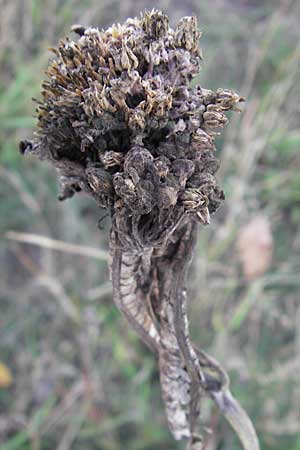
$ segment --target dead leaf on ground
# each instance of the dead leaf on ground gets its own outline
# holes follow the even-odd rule
[[[260,215],[251,219],[239,232],[237,240],[237,249],[240,260],[242,264],[243,272],[247,280],[253,280],[267,271],[271,263],[273,243],[273,241],[269,219],[264,216]]]
[[[12,382],[12,375],[10,370],[5,364],[0,361],[0,388],[6,388],[10,386]]]

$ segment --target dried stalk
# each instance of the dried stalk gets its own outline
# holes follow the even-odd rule
[[[60,173],[61,201],[81,190],[94,197],[99,205],[108,209],[112,219],[110,239],[111,275],[115,304],[147,346],[158,355],[161,385],[169,427],[175,439],[188,438],[189,450],[203,449],[203,441],[196,431],[202,397],[211,397],[237,433],[245,450],[259,450],[259,444],[255,432],[247,415],[230,393],[228,376],[216,361],[191,343],[187,310],[187,275],[195,244],[198,223],[208,224],[212,213],[216,211],[224,198],[223,192],[217,185],[214,175],[220,166],[215,156],[214,131],[229,122],[224,112],[237,109],[237,104],[244,100],[232,91],[220,89],[214,92],[198,86],[191,88],[190,81],[199,72],[201,56],[198,41],[200,36],[195,17],[184,17],[174,30],[169,27],[168,18],[159,11],[150,11],[138,18],[128,20],[123,24],[114,25],[105,31],[77,26],[72,28],[80,37],[77,42],[66,39],[60,42],[58,49],[52,49],[55,56],[48,69],[49,81],[43,82],[42,101],[38,103],[38,131],[33,142],[24,141],[19,145],[22,153],[32,153],[51,162]]]

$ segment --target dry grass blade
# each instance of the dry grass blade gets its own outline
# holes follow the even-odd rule
[[[108,282],[90,289],[87,291],[86,298],[91,301],[100,299],[101,298],[112,293],[112,286],[110,282]]]
[[[52,250],[73,254],[79,255],[106,261],[108,258],[108,254],[106,251],[95,249],[90,247],[67,243],[63,241],[53,239],[48,237],[30,233],[21,233],[13,231],[9,231],[4,235],[7,239],[15,241],[34,245]]]
[[[30,194],[24,188],[21,177],[11,171],[5,169],[4,167],[0,166],[0,176],[4,179],[15,189],[19,196],[22,201],[27,208],[35,214],[40,214],[40,207],[36,199]]]

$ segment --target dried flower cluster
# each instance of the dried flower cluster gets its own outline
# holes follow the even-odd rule
[[[154,11],[144,15],[141,19],[129,19],[123,24],[114,25],[104,32],[94,28],[73,27],[81,36],[77,43],[67,38],[61,41],[57,50],[52,48],[55,57],[47,71],[49,79],[43,83],[42,100],[37,107],[38,129],[33,151],[43,159],[50,159],[60,172],[62,185],[61,200],[82,189],[92,194],[101,206],[108,208],[113,216],[117,215],[119,219],[135,216],[143,217],[143,227],[158,217],[162,223],[154,238],[158,238],[169,216],[178,217],[183,210],[199,218],[204,223],[209,222],[209,212],[215,212],[224,196],[222,190],[216,186],[214,175],[220,165],[214,154],[213,130],[228,123],[224,111],[236,108],[236,104],[242,100],[235,92],[220,89],[213,93],[198,86],[192,89],[188,86],[192,78],[198,74],[201,55],[198,45],[200,34],[197,30],[195,17],[183,18],[174,31],[169,27],[168,18],[160,12]],[[149,237],[145,231],[144,239],[151,244]]]
[[[229,395],[227,377],[216,362],[192,345],[189,338],[185,291],[187,270],[194,245],[196,222],[209,224],[210,214],[216,211],[224,197],[223,191],[217,186],[214,175],[220,166],[215,154],[214,137],[216,130],[227,123],[226,110],[238,110],[237,104],[244,100],[232,91],[220,89],[214,92],[198,86],[191,88],[190,81],[199,73],[201,56],[198,41],[200,37],[195,17],[184,17],[174,29],[170,28],[167,16],[158,11],[153,11],[102,31],[75,25],[73,29],[79,36],[77,43],[67,38],[60,42],[58,49],[52,49],[55,55],[47,71],[48,80],[43,83],[42,99],[37,106],[38,129],[33,142],[21,141],[20,148],[23,153],[30,152],[50,161],[59,170],[62,200],[82,190],[93,196],[100,206],[108,209],[113,220],[110,243],[112,258],[111,269],[115,302],[144,341],[158,354],[161,374],[162,391],[170,428],[177,439],[188,437],[192,449],[201,448],[201,441],[194,432],[195,420],[199,414],[199,395],[205,393],[215,400],[231,423],[242,410]],[[254,433],[248,423],[246,430],[253,440],[253,446],[248,446],[242,438],[245,449],[257,449]]]

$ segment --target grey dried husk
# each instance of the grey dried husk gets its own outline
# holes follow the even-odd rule
[[[217,186],[214,175],[220,165],[215,156],[214,134],[216,130],[228,122],[224,112],[236,107],[243,99],[232,91],[220,89],[214,92],[198,86],[190,87],[191,80],[199,73],[201,54],[198,43],[200,37],[195,17],[183,17],[174,30],[170,28],[167,16],[158,11],[144,13],[141,18],[129,19],[124,23],[114,25],[104,31],[95,28],[73,27],[80,37],[76,42],[67,37],[59,43],[58,49],[51,49],[55,55],[47,70],[48,80],[42,83],[42,99],[37,106],[38,130],[32,142],[22,140],[20,147],[22,152],[31,152],[51,162],[60,172],[61,192],[59,199],[65,199],[80,191],[84,191],[93,196],[100,206],[109,210],[116,228],[125,227],[128,233],[132,233],[132,217],[139,232],[139,239],[132,239],[130,246],[151,245],[161,239],[165,230],[183,214],[191,214],[201,222],[208,223],[210,214],[216,211],[224,197],[223,191]]]

